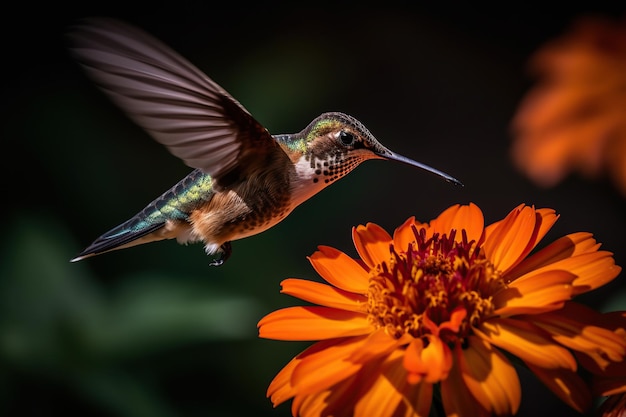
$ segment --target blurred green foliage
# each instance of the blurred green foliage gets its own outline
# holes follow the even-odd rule
[[[217,285],[208,281],[202,284],[179,277],[154,274],[148,275],[136,274],[126,277],[117,289],[106,291],[85,265],[74,265],[67,262],[68,244],[72,240],[67,231],[52,219],[32,217],[18,219],[6,235],[11,244],[3,250],[4,261],[0,267],[0,354],[2,365],[0,372],[5,402],[0,406],[3,416],[18,411],[22,405],[13,401],[18,390],[11,382],[14,378],[29,378],[64,387],[94,406],[120,416],[163,416],[176,415],[154,387],[154,379],[167,372],[167,364],[159,360],[140,372],[128,372],[127,366],[191,345],[211,345],[241,342],[254,338],[255,324],[262,311],[258,302],[252,298],[226,292]],[[43,412],[44,405],[33,403],[25,408]],[[216,383],[207,381],[207,389]]]

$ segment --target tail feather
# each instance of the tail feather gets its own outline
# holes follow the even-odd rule
[[[129,221],[120,225],[99,237],[95,241],[76,256],[69,261],[74,262],[79,261],[88,257],[98,255],[110,251],[146,243],[150,241],[159,240],[166,238],[166,236],[148,236],[152,234],[165,226],[165,223],[157,223],[141,228],[128,228]]]
[[[211,177],[197,168],[181,180],[167,191],[147,205],[144,209],[128,220],[105,233],[70,261],[75,262],[85,258],[113,250],[120,249],[159,240],[176,238],[186,233],[189,226],[187,222],[190,212],[211,199],[214,194]],[[182,242],[187,242],[191,239],[185,238]]]

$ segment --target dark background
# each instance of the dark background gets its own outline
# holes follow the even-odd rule
[[[589,180],[573,175],[553,189],[540,189],[515,170],[510,159],[510,123],[519,103],[534,83],[527,73],[527,60],[538,47],[567,31],[574,18],[592,13],[618,17],[625,11],[606,2],[594,2],[594,7],[506,4],[497,8],[448,3],[437,6],[424,2],[409,6],[387,2],[378,7],[301,2],[299,6],[275,4],[212,3],[185,1],[149,4],[98,2],[87,5],[40,5],[22,2],[3,12],[3,104],[1,124],[4,232],[0,262],[0,415],[39,416],[83,415],[98,416],[289,416],[289,404],[274,410],[264,394],[268,384],[283,365],[308,344],[257,339],[256,322],[269,311],[301,302],[279,294],[279,282],[288,277],[318,279],[306,258],[322,243],[354,255],[350,227],[372,221],[391,231],[411,215],[427,222],[452,204],[475,202],[484,210],[487,224],[500,219],[520,203],[553,208],[562,216],[543,243],[572,232],[589,230],[621,266],[626,265],[626,200],[608,180]],[[201,244],[184,247],[170,241],[136,247],[71,264],[67,261],[100,234],[131,216],[191,170],[146,135],[103,96],[69,57],[62,34],[77,18],[95,15],[117,17],[144,28],[189,59],[233,95],[273,133],[295,133],[324,111],[342,111],[358,117],[388,148],[447,172],[466,183],[461,190],[430,174],[389,162],[371,161],[295,210],[286,220],[265,233],[233,243],[233,256],[222,268],[210,268]],[[522,373],[523,397],[520,415],[575,415],[531,376]],[[623,274],[610,285],[580,298],[596,308],[607,311],[626,308]]]

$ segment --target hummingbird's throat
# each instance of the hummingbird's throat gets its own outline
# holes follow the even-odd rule
[[[345,176],[358,166],[365,159],[356,155],[349,155],[346,153],[338,153],[322,158],[311,156],[309,159],[308,164],[310,172],[309,173],[310,180],[314,183],[322,183],[327,185]]]
[[[294,165],[295,171],[295,177],[291,183],[292,206],[294,207],[305,201],[332,183],[341,178],[358,166],[362,159],[357,156],[349,156],[345,154],[336,154],[326,158],[320,158],[312,155],[307,156],[303,155]]]

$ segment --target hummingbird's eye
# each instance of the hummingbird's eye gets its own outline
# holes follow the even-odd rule
[[[346,145],[350,145],[354,143],[354,135],[348,132],[344,131],[340,131],[339,134],[339,138],[342,144],[348,146]]]

